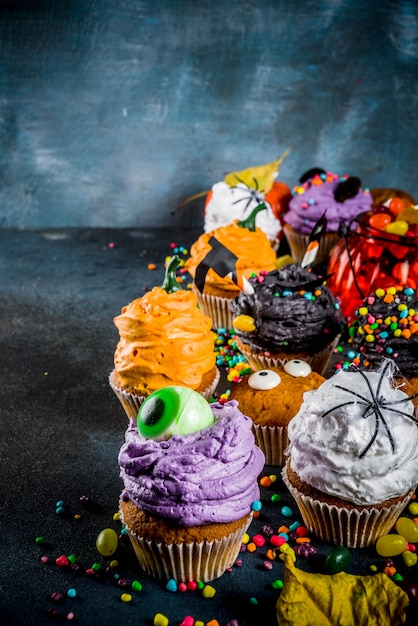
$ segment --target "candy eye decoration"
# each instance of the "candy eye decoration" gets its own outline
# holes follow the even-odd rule
[[[291,359],[284,364],[284,369],[286,373],[294,377],[305,377],[309,375],[312,371],[310,365],[305,361],[298,359]]]
[[[281,378],[278,373],[271,370],[259,370],[254,373],[249,377],[248,382],[250,387],[256,390],[267,390],[272,389],[278,386],[281,382]]]
[[[138,431],[143,437],[159,441],[166,440],[175,434],[186,435],[205,428],[214,422],[214,416],[209,404],[202,395],[189,388],[178,386],[170,386],[154,392],[143,402],[138,411],[137,422]]]

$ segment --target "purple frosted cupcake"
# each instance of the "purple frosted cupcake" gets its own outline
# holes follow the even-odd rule
[[[252,519],[252,505],[260,496],[257,479],[264,466],[264,453],[256,446],[252,430],[252,421],[240,412],[236,401],[209,404],[195,391],[172,387],[152,394],[141,406],[137,423],[131,419],[119,456],[120,472],[124,485],[120,503],[120,512],[141,567],[152,576],[184,582],[212,580],[222,575],[226,569],[232,566],[239,552],[243,537]],[[157,433],[158,438],[144,438],[158,429],[159,423],[169,423],[168,430]],[[191,432],[188,423],[201,425],[203,420],[203,428]],[[166,433],[187,433],[175,434],[165,440]],[[174,429],[169,425],[174,421],[176,425]]]
[[[319,168],[313,168],[304,174],[300,179],[300,184],[292,189],[293,197],[289,203],[289,208],[283,216],[284,227],[283,231],[288,242],[292,257],[295,262],[301,262],[309,242],[309,236],[318,220],[325,214],[327,221],[327,232],[322,236],[316,260],[316,264],[325,263],[329,260],[330,252],[339,240],[338,230],[340,222],[348,223],[352,219],[361,213],[368,211],[372,205],[372,197],[368,189],[362,189],[360,179],[356,177],[340,176],[330,172],[326,172]]]

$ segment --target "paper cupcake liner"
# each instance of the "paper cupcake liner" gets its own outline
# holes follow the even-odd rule
[[[252,515],[249,515],[241,527],[233,533],[218,540],[186,543],[188,542],[166,544],[149,541],[137,535],[125,526],[141,568],[155,578],[168,580],[173,579],[177,582],[203,581],[208,582],[220,577],[228,568],[232,567],[240,551],[243,537],[252,520]]]
[[[260,449],[264,452],[266,465],[281,466],[285,464],[286,460],[284,453],[289,443],[287,432],[287,427],[261,425],[257,424],[253,424],[253,430],[256,443]]]
[[[232,328],[233,315],[229,307],[232,299],[200,293],[196,288],[195,292],[198,304],[202,312],[203,313],[212,319],[212,328],[214,329],[223,328],[228,329]]]
[[[356,509],[350,509],[340,506],[328,504],[305,495],[297,490],[288,480],[286,467],[282,472],[283,481],[286,485],[295,501],[302,516],[305,525],[309,531],[325,542],[336,545],[343,545],[349,548],[362,548],[374,545],[379,537],[388,534],[412,495],[413,492],[408,492],[401,500],[389,507]]]
[[[137,419],[138,411],[142,403],[146,398],[148,396],[134,394],[123,390],[114,383],[114,376],[115,370],[113,370],[109,376],[109,382],[110,386],[119,400],[129,419]],[[202,391],[198,390],[205,399],[209,401],[218,384],[220,377],[220,372],[218,368],[216,368],[216,374],[214,379],[210,385]]]
[[[309,235],[303,235],[296,232],[293,228],[286,224],[283,230],[290,249],[291,255],[296,263],[300,263],[302,260],[309,242]],[[332,249],[339,242],[340,238],[337,233],[327,233],[321,237],[318,251],[315,260],[315,264],[328,263]]]
[[[286,355],[286,353],[279,357],[277,355],[273,356],[268,356],[261,352],[257,353],[246,348],[245,344],[241,341],[237,339],[237,345],[240,351],[255,371],[262,369],[268,369],[274,367],[283,366],[287,360],[292,359],[299,358],[309,363],[312,369],[322,375],[324,375],[329,363],[334,350],[337,346],[341,336],[340,333],[333,341],[328,344],[321,350],[312,355],[305,353]]]

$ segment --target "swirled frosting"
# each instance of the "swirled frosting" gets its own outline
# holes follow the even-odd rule
[[[282,228],[280,222],[275,215],[264,194],[257,190],[247,187],[247,185],[240,183],[233,187],[222,181],[214,184],[205,207],[204,222],[204,228],[205,232],[209,232],[219,227],[228,225],[235,220],[240,220],[246,218],[256,206],[264,202],[266,205],[267,209],[257,214],[256,219],[256,224],[267,236],[272,243],[277,243],[278,237]]]
[[[212,321],[198,308],[195,294],[188,290],[180,290],[170,293],[159,287],[155,287],[142,297],[135,300],[122,309],[122,314],[114,318],[114,322],[119,331],[120,337],[114,356],[115,369],[123,386],[138,389],[146,388],[148,394],[167,385],[183,385],[196,390],[202,382],[202,377],[215,367],[214,335],[211,329]]]
[[[325,343],[333,340],[341,331],[341,326],[344,321],[334,297],[331,292],[316,275],[297,264],[289,264],[281,269],[250,279],[254,292],[251,296],[242,292],[230,303],[233,316],[246,315],[254,319],[255,327],[254,331],[244,331],[236,328],[237,335],[246,344],[256,351],[285,352],[296,352],[307,349],[322,349]]]
[[[190,256],[186,263],[185,267],[194,279],[197,266],[210,251],[209,239],[213,236],[232,252],[237,257],[236,268],[237,272],[247,278],[253,273],[257,273],[262,270],[270,271],[275,268],[276,255],[267,236],[260,228],[256,227],[255,231],[251,231],[247,228],[238,226],[238,221],[236,220],[231,223],[201,235],[191,247]],[[239,288],[229,277],[221,278],[211,267],[206,276],[206,285],[232,293],[239,293]]]
[[[316,175],[303,183],[293,188],[294,195],[289,204],[288,210],[283,217],[283,221],[288,224],[296,231],[302,234],[310,234],[315,224],[324,213],[327,220],[327,232],[337,232],[340,221],[347,223],[361,213],[368,211],[372,205],[372,197],[369,190],[360,188],[354,197],[349,197],[340,202],[335,198],[334,194],[340,183],[345,181],[347,177],[341,177],[336,174],[328,172],[322,176]]]
[[[324,493],[360,505],[378,504],[390,498],[404,495],[418,483],[418,428],[413,419],[413,405],[404,392],[392,387],[390,373],[376,372],[340,371],[326,381],[316,390],[305,392],[303,405],[288,426],[289,448],[291,467],[299,476],[301,480]],[[379,411],[375,411],[369,384],[374,394],[380,398]]]
[[[255,444],[251,420],[240,412],[235,401],[229,401],[224,404],[216,403],[211,404],[215,419],[214,425],[189,435],[176,435],[165,441],[159,442],[142,438],[138,433],[135,422],[131,421],[126,432],[124,444],[119,452],[120,475],[125,486],[124,496],[134,502],[137,507],[149,513],[174,520],[181,526],[204,525],[212,523],[225,523],[237,520],[250,513],[251,504],[260,497],[257,479],[264,465],[264,455]]]

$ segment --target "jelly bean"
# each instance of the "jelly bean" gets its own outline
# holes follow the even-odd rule
[[[381,230],[385,229],[386,226],[391,223],[391,217],[389,214],[383,213],[374,213],[369,219],[369,225],[373,228],[377,228],[375,229]]]
[[[402,554],[403,561],[406,566],[409,567],[416,565],[418,558],[417,554],[409,551],[404,551]]]
[[[411,515],[418,515],[418,503],[414,502],[409,505],[408,509]]]
[[[239,315],[233,319],[233,326],[234,328],[243,332],[252,332],[256,329],[255,320],[251,316],[245,315]]]
[[[293,513],[290,507],[286,506],[283,506],[281,510],[281,514],[286,517],[292,517]]]
[[[405,538],[407,542],[414,543],[418,543],[418,527],[412,519],[405,517],[400,517],[396,523],[396,530],[398,534]]]
[[[389,557],[395,556],[400,554],[405,551],[406,547],[406,542],[405,538],[399,535],[393,534],[389,534],[381,537],[377,540],[376,545],[376,551],[380,556]]]
[[[388,223],[384,228],[384,230],[389,233],[401,236],[403,236],[407,233],[409,226],[407,222],[403,221],[394,221],[396,222]]]
[[[397,583],[407,594],[410,601],[418,601],[418,584],[412,581],[406,580],[402,580]]]
[[[397,215],[401,212],[404,207],[404,202],[401,198],[395,197],[389,201],[388,207],[391,213],[395,215]]]
[[[116,550],[118,546],[118,535],[114,530],[110,528],[106,528],[100,532],[96,540],[96,547],[99,553],[103,556],[107,557],[112,555]]]
[[[349,551],[346,547],[342,546],[336,546],[330,551],[325,560],[325,568],[329,573],[334,574],[339,572],[344,571],[348,564],[351,556]]]
[[[205,585],[205,586],[203,589],[202,594],[204,598],[211,598],[215,596],[216,592],[215,588],[213,586],[209,585]]]
[[[154,622],[153,620],[154,626],[168,626],[169,622],[168,618],[164,615],[160,613],[157,613],[154,617]]]

